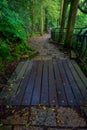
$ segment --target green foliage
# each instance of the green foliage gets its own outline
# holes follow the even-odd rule
[[[27,33],[33,34],[35,32],[40,31],[41,26],[40,25],[40,20],[42,16],[43,18],[43,30],[45,27],[44,28],[45,23],[45,18],[49,19],[48,20],[48,26],[49,28],[52,23],[53,26],[57,26],[57,20],[58,20],[60,16],[59,17],[60,13],[60,0],[34,0],[35,1],[29,0],[17,0],[19,1],[15,0],[8,0],[8,5],[10,8],[12,10],[18,13],[21,18],[24,22],[25,28]],[[41,15],[41,6],[43,9],[43,15]]]
[[[14,41],[18,39],[22,40],[26,40],[26,34],[24,29],[23,28],[23,21],[22,21],[17,13],[11,10],[2,2],[0,2],[0,32],[8,39],[12,41]]]
[[[2,60],[13,61],[13,59],[11,55],[10,54],[11,49],[9,45],[7,45],[4,41],[0,40],[0,58],[1,56]]]
[[[76,22],[75,27],[78,28],[82,28],[87,27],[87,14],[82,13],[79,9],[78,12]]]
[[[32,23],[31,24],[30,13],[30,7],[31,9],[30,5],[30,1],[28,0],[23,0],[25,1],[21,0],[8,0],[8,6],[11,10],[16,12],[20,17],[23,22],[23,26],[27,33],[29,33],[31,31],[30,27]]]
[[[14,53],[16,58],[19,60],[23,57],[24,57],[25,54],[27,59],[28,57],[29,59],[29,57],[33,50],[30,48],[27,42],[23,42],[21,43],[16,45]]]
[[[43,30],[45,30],[46,24],[47,24],[48,29],[50,26],[51,25],[56,26],[58,17],[59,17],[59,6],[60,0],[58,3],[58,0],[33,0],[35,1],[29,0],[0,0],[0,39],[3,39],[1,40],[0,41],[0,56],[2,60],[10,61],[10,62],[14,60],[19,60],[25,58],[30,58],[35,55],[37,54],[37,52],[31,49],[26,41],[27,41],[27,35],[28,33],[30,37],[32,33],[33,36],[39,35],[39,33],[36,34],[36,32],[40,32],[41,31],[41,27]],[[46,17],[49,20],[47,21],[49,22],[45,23],[46,21]],[[42,27],[41,26],[41,17],[42,19]],[[1,64],[0,63],[2,69],[2,62]],[[42,13],[41,11],[42,8]]]
[[[0,72],[4,70],[4,67],[2,62],[2,58],[0,56]]]
[[[50,1],[46,0],[44,2],[44,7],[47,11],[46,10],[46,14],[49,19],[49,24],[52,23],[52,26],[56,27],[57,25],[57,21],[59,17],[60,13],[59,9],[60,7],[60,1],[56,0],[52,1],[54,0],[48,0]]]

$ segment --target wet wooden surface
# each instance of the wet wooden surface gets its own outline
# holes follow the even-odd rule
[[[42,127],[38,127],[30,126],[27,128],[24,126],[2,126],[4,127],[0,127],[0,130],[74,130],[74,128],[50,128]],[[75,130],[87,130],[87,128],[75,128]]]
[[[40,105],[55,106],[71,106],[69,107],[76,106],[85,105],[85,104],[87,101],[87,79],[77,64],[74,60],[64,59],[59,59],[55,58],[57,59],[42,61],[27,61],[23,63],[19,64],[16,70],[9,81],[9,83],[13,84],[13,87],[9,95],[6,100],[5,104],[8,105],[20,105],[29,106],[37,105],[42,104]],[[6,90],[5,90],[0,94],[3,95],[0,100],[3,100]],[[16,71],[16,76],[15,74]]]

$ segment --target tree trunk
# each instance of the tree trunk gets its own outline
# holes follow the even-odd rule
[[[66,33],[66,37],[64,47],[71,47],[72,46],[72,42],[73,34],[75,23],[77,12],[79,1],[80,0],[72,0],[71,3],[70,11],[69,16],[67,28],[68,28]]]
[[[49,10],[45,9],[45,24],[44,29],[45,27],[45,32],[48,32],[48,22],[49,24],[48,19],[48,11]]]
[[[31,14],[32,26],[32,34],[34,31],[34,9],[33,2],[32,0],[32,4],[31,7],[32,5],[31,10],[31,12],[32,16]]]
[[[60,5],[60,19],[59,24],[61,25],[62,14],[63,10],[63,2],[64,0],[59,1],[61,2]]]
[[[44,24],[43,26],[44,22],[44,18],[43,14],[44,16],[43,11],[43,7],[41,5],[40,9],[41,7],[40,18],[40,34],[43,35],[43,28]]]
[[[63,7],[62,15],[61,22],[61,29],[65,27],[66,17],[68,5],[68,0],[64,0]]]
[[[68,0],[64,0],[63,4],[63,8],[61,21],[60,26],[61,26],[60,29],[59,42],[62,42],[63,38],[64,34],[63,36],[63,29],[65,26],[66,21],[66,17],[68,5]]]

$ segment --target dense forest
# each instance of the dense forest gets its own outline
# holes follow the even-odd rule
[[[42,35],[45,33],[46,33],[52,28],[60,27],[61,19],[62,4],[60,3],[63,1],[59,0],[23,0],[0,0],[0,74],[2,77],[1,79],[0,77],[0,82],[1,82],[3,77],[2,75],[7,73],[7,74],[14,70],[15,67],[19,60],[20,61],[22,59],[31,58],[31,56],[37,53],[33,48],[30,48],[28,41],[29,38],[32,37],[40,35]],[[78,10],[77,15],[75,26],[75,27],[80,28],[86,27],[87,25],[87,15]],[[67,24],[70,7],[70,3],[67,10],[65,27],[67,27]]]

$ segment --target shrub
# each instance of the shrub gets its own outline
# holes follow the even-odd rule
[[[4,41],[0,40],[0,56],[2,59],[3,60],[12,61],[13,59],[10,54],[11,49]]]
[[[0,1],[0,32],[7,38],[12,41],[14,41],[18,39],[22,40],[26,40],[26,33],[23,27],[24,25],[23,21],[21,19],[17,13],[9,9],[8,6],[7,6]]]
[[[16,45],[15,50],[14,52],[17,59],[20,60],[23,56],[24,55],[26,54],[29,58],[29,56],[33,50],[29,47],[27,42],[21,42],[21,43]]]
[[[2,58],[0,56],[0,72],[4,70],[4,67],[2,62]]]

